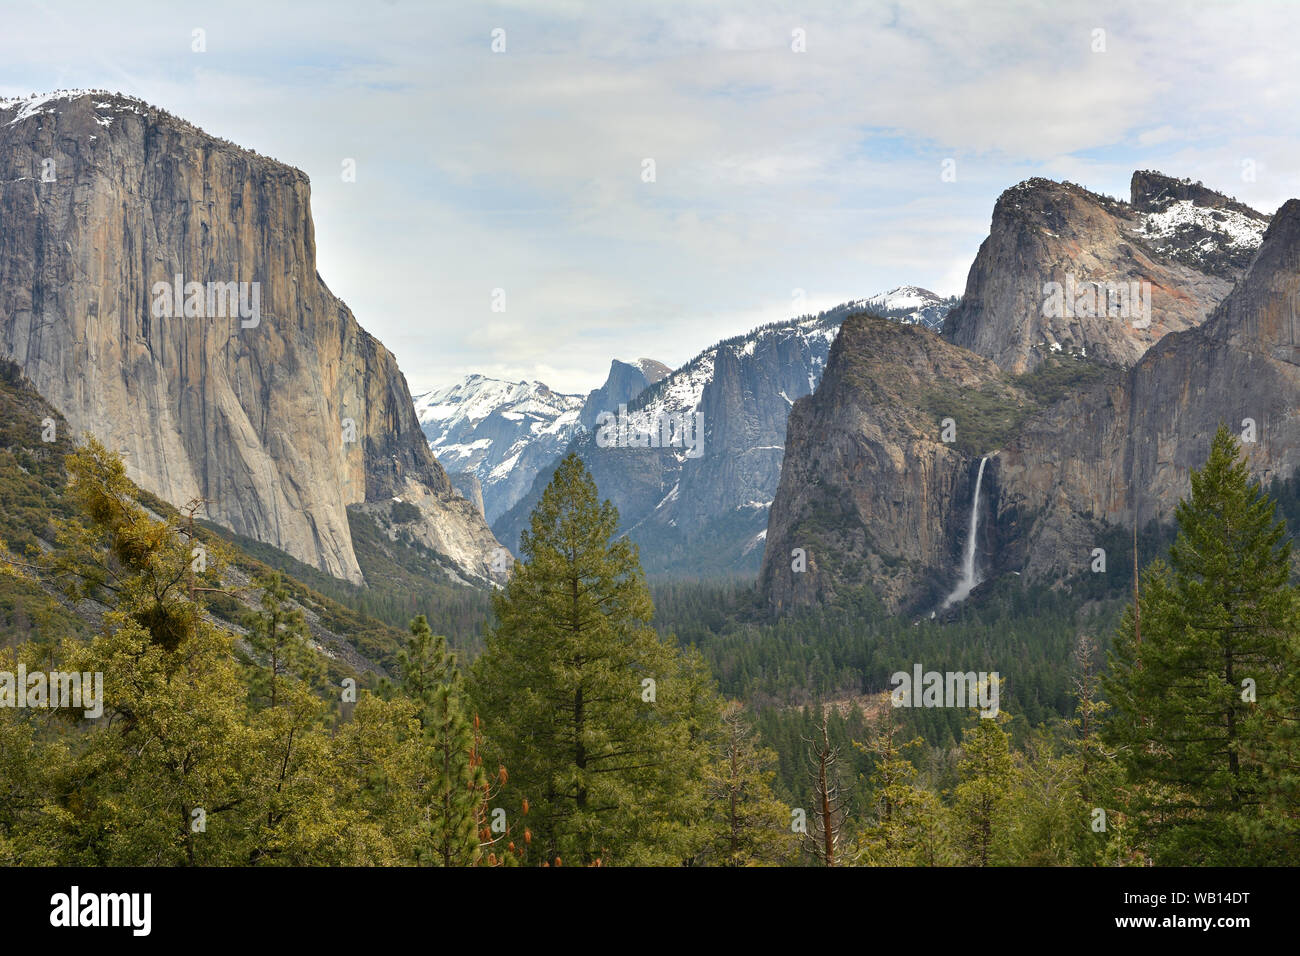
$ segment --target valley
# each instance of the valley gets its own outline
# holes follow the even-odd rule
[[[331,291],[318,271],[309,177],[124,94],[81,91],[0,102],[0,168],[30,173],[0,181],[0,651],[18,674],[45,674],[51,661],[103,678],[102,711],[58,726],[0,707],[14,796],[0,801],[0,860],[125,865],[558,864],[562,856],[589,865],[1084,865],[1221,863],[1252,833],[1251,863],[1293,862],[1290,753],[1296,592],[1291,542],[1300,517],[1300,199],[1265,214],[1198,182],[1138,169],[1126,200],[1037,176],[1004,189],[958,296],[909,285],[735,332],[678,365],[611,357],[586,393],[478,373],[412,393],[397,359]],[[1165,747],[1183,768],[1240,747],[1244,725],[1259,765],[1227,812],[1206,795],[1170,798],[1142,748]],[[162,821],[144,780],[156,780],[167,815],[223,807],[211,841]],[[1210,753],[1186,748],[1195,719],[1172,707],[1183,695],[1212,711]],[[1232,695],[1242,674],[1265,689],[1262,705],[1242,712]],[[1101,800],[1126,824],[1111,833],[1083,826]],[[1206,635],[1227,627],[1250,635],[1221,659]],[[1194,657],[1209,683],[1179,685],[1180,655]],[[191,763],[168,756],[198,739],[218,740]],[[54,754],[44,775],[24,770],[27,751]],[[528,824],[493,830],[504,803]]]

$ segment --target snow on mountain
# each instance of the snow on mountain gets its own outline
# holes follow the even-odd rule
[[[747,359],[779,342],[801,339],[806,348],[809,370],[807,390],[796,394],[778,393],[787,404],[815,389],[824,369],[830,347],[845,316],[864,311],[907,324],[921,324],[937,332],[956,298],[944,299],[927,290],[912,286],[903,286],[868,298],[852,300],[817,315],[776,322],[724,341],[706,350],[650,388],[631,407],[653,416],[660,414],[680,414],[698,410],[706,387],[712,382],[718,352],[724,348],[738,359]]]
[[[761,559],[768,511],[780,478],[787,418],[794,402],[817,389],[841,323],[852,313],[871,312],[898,321],[937,326],[953,303],[924,290],[906,286],[875,297],[850,301],[820,314],[775,322],[714,344],[625,404],[630,432],[662,434],[660,422],[682,423],[693,440],[669,445],[608,447],[611,431],[602,446],[599,425],[577,433],[571,446],[589,466],[603,497],[607,495],[618,508],[622,525],[639,547],[646,572],[665,575],[745,573],[756,570]],[[543,469],[528,494],[492,524],[505,546],[514,547],[550,473]],[[584,410],[594,424],[597,411],[619,414],[618,403],[605,402]]]
[[[1262,242],[1271,217],[1228,196],[1185,178],[1178,179],[1153,170],[1138,170],[1132,176],[1129,206],[1133,215],[1126,227],[1135,239],[1151,248],[1156,255],[1173,259],[1183,264],[1233,282],[1246,270]]]
[[[652,359],[642,358],[628,363],[644,375],[649,383],[654,383],[671,374],[672,369],[663,363]]]
[[[146,103],[133,97],[98,90],[77,89],[30,95],[25,97],[0,98],[0,111],[5,112],[17,108],[17,113],[4,124],[11,126],[37,115],[51,115],[57,112],[56,104],[69,102],[89,96],[95,96],[94,107],[96,111],[132,112],[142,116],[149,107]],[[101,117],[96,119],[100,126],[111,125],[113,117]]]
[[[510,382],[474,374],[455,384],[416,395],[413,399],[421,426],[435,456],[449,473],[472,473],[482,486],[485,513],[489,521],[512,506],[529,488],[536,471],[562,452],[575,432],[584,397],[556,392],[541,382]]]
[[[1190,199],[1171,202],[1164,210],[1145,214],[1135,232],[1153,242],[1158,252],[1166,252],[1166,245],[1172,246],[1172,241],[1189,234],[1198,234],[1196,245],[1206,254],[1212,254],[1222,248],[1256,250],[1262,242],[1269,220],[1228,208],[1215,208],[1198,205]]]
[[[920,324],[936,332],[941,329],[945,317],[956,301],[955,297],[945,299],[928,290],[913,286],[902,286],[859,301],[865,310],[907,324]]]

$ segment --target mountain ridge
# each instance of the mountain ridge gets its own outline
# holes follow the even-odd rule
[[[976,556],[990,576],[1014,572],[1031,581],[1060,581],[1091,572],[1096,548],[1151,522],[1168,524],[1221,421],[1240,433],[1252,474],[1262,482],[1292,477],[1300,459],[1300,255],[1300,200],[1290,200],[1273,215],[1244,274],[1203,321],[1163,336],[1131,365],[1107,365],[1075,352],[1046,357],[1031,371],[1017,374],[942,337],[923,339],[909,352],[898,327],[855,319],[846,323],[819,391],[797,403],[768,534],[769,548],[761,578],[765,599],[773,611],[871,592],[893,610],[931,609],[953,578],[970,513],[975,469],[986,455]],[[793,569],[790,552],[806,547],[806,570]],[[952,424],[953,442],[942,440],[946,424]],[[916,375],[929,369],[929,385]]]
[[[698,575],[710,577],[757,574],[765,548],[769,508],[779,480],[787,419],[795,400],[815,389],[841,321],[864,308],[861,298],[818,313],[772,322],[716,342],[626,403],[627,414],[655,420],[692,421],[697,414],[703,430],[702,456],[693,459],[684,448],[600,447],[596,431],[579,432],[566,450],[578,453],[591,470],[599,488],[619,508],[623,529],[637,542],[647,573],[666,577]],[[494,522],[494,534],[513,548],[554,468],[541,470],[527,495]],[[906,323],[920,308],[910,300],[893,309],[895,323]],[[602,410],[617,415],[618,404]]]

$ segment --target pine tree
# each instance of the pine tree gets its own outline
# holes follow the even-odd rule
[[[791,827],[791,809],[773,795],[771,785],[775,775],[776,753],[760,746],[739,702],[731,701],[724,706],[722,714],[723,736],[720,756],[708,770],[707,792],[712,812],[710,824],[711,837],[704,861],[727,866],[771,865],[791,862],[798,849],[798,839]]]
[[[1293,636],[1300,625],[1300,603],[1290,580],[1290,545],[1274,504],[1251,478],[1232,433],[1220,425],[1204,468],[1191,474],[1191,495],[1175,509],[1178,531],[1167,565],[1158,561],[1145,572],[1140,600],[1140,642],[1131,607],[1115,640],[1107,689],[1115,713],[1107,725],[1107,739],[1118,748],[1129,791],[1129,806],[1146,834],[1155,862],[1172,865],[1278,863],[1296,856],[1289,827],[1269,808],[1278,806],[1278,787],[1286,788],[1288,762],[1285,716],[1296,712],[1294,674],[1300,665]]]
[[[1260,761],[1263,767],[1262,798],[1259,816],[1242,821],[1244,839],[1253,845],[1270,848],[1264,856],[1272,862],[1292,866],[1300,864],[1300,631],[1293,631],[1289,638],[1287,669],[1278,678],[1275,692],[1259,699],[1260,720],[1268,729],[1268,735],[1263,745],[1248,744],[1244,751],[1248,759]]]
[[[855,865],[876,866],[930,866],[949,865],[953,860],[947,828],[946,811],[936,794],[916,784],[917,769],[903,754],[907,749],[922,745],[919,737],[901,744],[897,739],[899,729],[892,707],[886,706],[879,723],[879,728],[869,748],[855,741],[855,747],[871,753],[877,761],[870,780],[871,803],[869,820],[856,838],[852,851],[852,861]]]
[[[280,691],[287,676],[291,675],[308,683],[319,679],[321,672],[319,657],[310,645],[310,634],[302,608],[288,606],[289,592],[279,572],[272,572],[254,581],[262,590],[259,611],[244,616],[248,645],[265,670],[256,672],[252,680],[253,696],[274,709],[280,702]]]
[[[422,861],[447,867],[473,865],[479,857],[478,791],[487,783],[481,764],[470,764],[474,748],[474,732],[463,710],[463,687],[459,670],[444,638],[433,634],[423,614],[412,620],[407,647],[398,654],[403,692],[418,704],[420,723],[430,750],[434,773],[430,791],[424,843],[419,854]]]
[[[819,703],[821,718],[813,737],[804,740],[808,748],[806,756],[811,784],[813,803],[811,817],[812,827],[806,832],[805,847],[819,866],[833,867],[841,864],[841,843],[847,812],[847,794],[840,780],[840,748],[831,743],[828,725],[827,707]]]
[[[998,726],[998,719],[979,717],[973,728],[967,728],[963,735],[958,770],[960,781],[954,791],[953,812],[956,828],[956,840],[962,864],[972,866],[987,866],[1000,862],[999,855],[1008,826],[1008,813],[1013,781],[1013,766],[1007,734]]]
[[[340,827],[337,837],[344,844],[342,856],[369,865],[411,865],[425,845],[425,827],[429,803],[427,795],[434,782],[433,760],[417,715],[416,703],[401,695],[388,699],[363,691],[333,736],[331,751],[331,814]]]
[[[576,453],[562,460],[521,538],[522,557],[503,593],[494,597],[495,624],[488,633],[486,650],[475,665],[472,697],[480,706],[490,741],[510,771],[513,791],[531,800],[532,851],[542,860],[562,859],[567,864],[681,862],[692,854],[698,833],[691,818],[703,813],[699,778],[691,779],[705,745],[692,718],[698,696],[682,692],[680,682],[691,682],[682,658],[648,626],[654,611],[634,545],[618,535],[618,513],[611,503],[598,501],[596,485]]]
[[[1068,799],[1072,807],[1069,816],[1069,832],[1076,836],[1069,842],[1073,848],[1072,863],[1097,864],[1125,852],[1124,822],[1116,804],[1119,767],[1114,750],[1103,741],[1102,730],[1110,705],[1101,696],[1102,678],[1095,665],[1098,645],[1091,635],[1084,633],[1078,636],[1073,656],[1075,671],[1073,682],[1076,707],[1074,716],[1067,724],[1075,733],[1067,739],[1065,768],[1068,775]]]

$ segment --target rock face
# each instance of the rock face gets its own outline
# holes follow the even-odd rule
[[[845,316],[862,308],[859,300],[815,316],[775,323],[714,345],[628,403],[628,412],[643,421],[665,420],[698,422],[703,434],[698,456],[689,455],[686,448],[600,447],[597,412],[619,412],[611,387],[619,370],[617,362],[600,397],[595,392],[583,411],[592,410],[591,429],[579,433],[570,447],[584,459],[602,493],[618,507],[624,530],[639,544],[642,563],[648,572],[663,575],[714,576],[757,572],[762,559],[770,505],[777,488],[785,442],[786,423],[793,403],[816,387],[825,367],[830,344]],[[493,524],[499,538],[513,547],[553,470],[540,472],[529,495]],[[898,307],[899,323],[921,307],[910,301]]]
[[[632,401],[646,389],[669,375],[672,370],[658,361],[642,358],[631,364],[613,359],[606,381],[601,387],[590,392],[582,406],[579,416],[579,424],[586,430],[593,429],[597,416],[603,411],[616,411],[620,405]]]
[[[870,590],[891,608],[930,609],[952,582],[970,515],[973,482],[981,456],[989,456],[982,489],[977,563],[987,575],[1016,570],[1027,579],[1055,579],[1088,570],[1094,549],[1106,531],[1171,520],[1178,501],[1190,491],[1190,471],[1201,466],[1220,422],[1242,434],[1252,473],[1263,481],[1292,476],[1300,462],[1300,201],[1292,199],[1275,214],[1243,278],[1203,323],[1168,335],[1127,368],[1097,366],[1081,358],[1055,357],[1029,375],[1013,376],[990,361],[920,331],[856,317],[845,322],[818,391],[797,403],[791,416],[781,482],[772,508],[762,583],[771,608],[780,610]],[[955,420],[956,442],[935,441],[936,423],[945,413]],[[794,548],[806,549],[806,571],[792,570]]]
[[[1202,465],[1219,422],[1245,434],[1253,423],[1255,441],[1243,443],[1253,474],[1263,480],[1290,477],[1300,462],[1300,230],[1300,200],[1290,200],[1275,214],[1255,259],[1242,281],[1202,326],[1165,338],[1117,383],[1077,394],[1033,422],[999,456],[999,510],[1036,515],[1023,550],[1026,570],[1038,575],[1061,573],[1085,566],[1098,524],[1132,526],[1135,514],[1139,523],[1170,520],[1176,503],[1190,492],[1189,471]]]
[[[1013,374],[1033,369],[1053,352],[1078,353],[1109,363],[1130,367],[1162,336],[1199,325],[1230,290],[1259,245],[1268,218],[1207,189],[1148,171],[1133,175],[1131,203],[1123,203],[1073,185],[1034,178],[1005,191],[995,205],[990,233],[971,267],[963,300],[949,313],[943,332],[948,340],[988,358]]]
[[[476,475],[470,472],[448,472],[448,477],[457,493],[475,505],[480,514],[485,514],[485,508],[482,487]]]
[[[317,274],[308,180],[304,173],[220,140],[139,101],[103,92],[0,103],[0,352],[14,360],[78,433],[91,432],[124,456],[132,480],[176,505],[204,497],[211,519],[341,578],[361,582],[347,519],[347,505],[401,496],[421,508],[426,536],[470,577],[485,579],[497,544],[476,507],[456,493],[423,439],[404,378],[389,351],[363,329]],[[221,293],[213,297],[209,283],[243,283],[245,312],[231,317]],[[169,289],[179,275],[183,283],[203,283],[209,294]],[[176,291],[185,299],[179,315],[174,307]]]
[[[950,586],[960,542],[953,530],[967,525],[978,460],[955,442],[943,442],[943,419],[953,417],[956,430],[971,426],[961,408],[960,395],[973,392],[1014,411],[1028,407],[1028,401],[991,362],[948,343],[928,331],[860,314],[846,319],[833,346],[826,374],[815,392],[795,403],[786,433],[786,453],[767,531],[768,547],[759,579],[773,610],[832,601],[870,590],[892,609]],[[985,471],[982,501],[997,481]]]
[[[1259,245],[1269,217],[1226,196],[1186,179],[1175,179],[1153,171],[1138,171],[1132,176],[1130,205],[1142,215],[1140,233],[1157,254],[1169,257],[1204,272],[1235,281],[1244,273]]]

